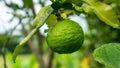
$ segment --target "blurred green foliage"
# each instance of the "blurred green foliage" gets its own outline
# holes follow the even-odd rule
[[[102,44],[114,42],[120,42],[120,30],[110,27],[112,26],[107,25],[97,17],[97,15],[93,12],[92,12],[93,10],[87,8],[87,10],[86,12],[82,10],[81,6],[81,2],[80,5],[76,5],[76,3],[78,4],[80,3],[75,2],[71,5],[70,3],[74,1],[70,0],[70,1],[67,0],[68,2],[64,4],[65,5],[61,7],[61,5],[56,8],[57,9],[59,9],[60,8],[57,12],[53,12],[57,15],[55,16],[61,16],[65,18],[66,18],[66,16],[73,14],[77,14],[79,16],[81,13],[85,15],[85,18],[87,22],[88,28],[87,34],[86,32],[85,34],[85,38],[84,43],[81,49],[78,51],[74,53],[70,54],[54,54],[53,64],[53,68],[111,68],[109,67],[104,66],[106,65],[100,64],[101,63],[95,61],[93,55],[93,51],[97,48],[101,46]],[[23,36],[21,35],[15,36],[17,35],[13,35],[11,40],[9,42],[7,46],[7,50],[8,50],[6,55],[8,60],[9,60],[8,63],[10,63],[11,67],[12,68],[38,68],[38,62],[35,55],[33,54],[28,45],[28,44],[22,48],[21,53],[24,54],[30,54],[28,55],[19,56],[22,58],[17,58],[17,61],[15,65],[12,61],[12,53],[15,47],[23,38]],[[118,19],[120,22],[120,0],[94,0],[97,1],[102,1],[100,2],[105,3],[112,7],[116,13],[117,17],[118,15]],[[32,10],[23,10],[23,9],[27,8],[30,9],[30,8],[33,4],[31,3],[32,0],[29,2],[28,2],[29,0],[22,0],[23,4],[23,6],[19,6],[15,7],[15,5],[13,2],[14,6],[13,7],[8,6],[9,8],[18,9],[18,10],[22,9],[26,14],[28,13],[28,17],[30,18],[30,23],[32,18],[33,21],[33,14],[32,16],[31,11]],[[49,49],[45,40],[45,36],[43,34],[43,55],[44,59],[48,59],[49,56],[47,55],[49,51]],[[7,38],[7,34],[0,34],[0,51]],[[35,48],[38,48],[39,46],[39,42],[36,35],[33,38],[32,42],[34,43]],[[39,0],[39,4],[38,2],[37,4],[44,6],[46,0]],[[47,24],[52,25],[53,20],[48,20],[47,23]],[[51,18],[49,19],[54,19],[54,22],[56,22],[56,18],[57,17],[53,16],[55,18]],[[56,0],[59,1],[62,3],[66,0]],[[29,29],[30,31],[32,27],[30,27]],[[49,24],[48,22],[51,21]],[[51,0],[54,1],[56,1],[55,0]],[[68,5],[69,7],[69,8],[67,7]],[[44,61],[47,62],[47,60]],[[57,4],[59,4],[58,2]],[[88,7],[90,7],[89,5]],[[22,31],[21,33],[23,33]],[[1,54],[1,50],[0,52]],[[74,13],[71,13],[72,12]],[[28,60],[25,60],[26,59]],[[26,62],[23,62],[24,61]]]
[[[19,35],[16,35],[12,36],[12,40],[11,38],[7,45],[7,51],[13,52],[15,48],[15,47],[20,41],[23,37],[24,36]],[[2,48],[6,41],[8,37],[8,35],[4,34],[0,34],[0,50],[3,50],[2,49]],[[30,53],[32,51],[30,51],[27,43],[25,44],[26,46],[21,50],[22,51],[20,52],[25,54],[26,53]],[[1,55],[1,51],[0,52]]]

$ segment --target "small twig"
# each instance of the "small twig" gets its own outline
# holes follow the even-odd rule
[[[13,29],[12,28],[10,33],[8,33],[8,35],[4,44],[2,48],[2,54],[4,62],[4,68],[7,68],[6,58],[6,54],[7,46],[12,37],[12,35],[14,31],[19,24],[17,24]]]
[[[9,39],[7,39],[2,48],[2,53],[4,64],[4,68],[7,68],[6,57],[6,49],[7,41],[9,41]]]
[[[43,67],[43,63],[40,62],[44,62],[41,55],[39,55],[39,53],[38,49],[36,49],[33,45],[31,38],[28,42],[29,44],[30,49],[31,49],[36,56],[37,59],[39,63],[41,63],[39,68],[44,68],[46,67]]]
[[[3,1],[7,7],[8,6],[10,5],[5,1],[7,0],[3,0]]]
[[[48,63],[47,68],[52,68],[52,63],[54,56],[54,52],[49,49],[48,58]]]
[[[32,5],[31,9],[32,9],[33,16],[35,19],[36,13],[35,12],[33,0],[32,1]]]
[[[7,32],[8,36],[7,35],[6,41],[5,41],[1,51],[2,51],[2,54],[4,63],[2,64],[4,64],[4,68],[8,68],[7,67],[6,54],[7,46],[12,37],[13,32],[19,24],[17,24],[13,29],[12,28],[10,32]],[[9,7],[11,5],[7,3],[6,0],[3,0],[4,4]]]
[[[39,2],[42,7],[46,6],[45,5],[45,1],[47,0],[42,0],[44,1],[40,0]]]

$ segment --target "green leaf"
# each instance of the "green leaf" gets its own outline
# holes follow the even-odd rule
[[[33,0],[22,0],[24,4],[24,7],[29,8],[31,8],[33,4],[32,1]]]
[[[45,22],[48,17],[53,11],[54,10],[50,7],[52,6],[45,6],[47,7],[43,7],[35,18],[34,22],[35,28],[30,32],[28,36],[23,39],[16,47],[13,53],[13,60],[15,63],[15,60],[17,56],[21,49],[24,45],[36,32]]]
[[[57,21],[57,16],[56,16],[53,14],[51,14],[46,21],[46,23],[49,28],[53,26]]]
[[[83,11],[82,7],[75,5],[77,4],[72,4],[72,5],[76,11],[81,12]]]
[[[113,68],[120,68],[120,43],[108,43],[110,44],[105,44],[100,47],[96,49],[95,50],[93,55],[94,55],[95,60],[101,63],[107,65],[105,66],[109,66]]]
[[[21,49],[28,40],[34,35],[37,30],[37,28],[36,28],[32,30],[30,34],[21,41],[16,47],[13,53],[13,61],[14,63],[17,56]]]
[[[104,0],[105,3],[113,3],[120,4],[120,0]]]
[[[57,1],[56,1],[52,3],[51,6],[53,9],[57,10],[61,8],[62,4]]]
[[[83,3],[82,8],[84,11],[84,12],[88,14],[92,12],[93,11],[90,5],[86,4],[84,4]]]
[[[73,10],[69,9],[66,9],[62,10],[62,13],[60,15],[62,18],[67,19],[67,17],[73,13]]]
[[[62,4],[67,0],[55,0],[58,2]]]
[[[88,0],[86,1],[89,5],[90,3],[91,8],[92,8],[94,13],[98,16],[98,18],[107,24],[115,28],[120,28],[120,23],[117,16],[115,12],[112,8],[111,6],[101,2],[95,2],[92,0]]]
[[[42,25],[48,17],[53,11],[54,9],[50,6],[46,6],[42,8],[41,9],[36,17],[33,22],[34,27],[38,27],[38,29],[41,25],[42,27]]]
[[[75,4],[79,6],[83,5],[82,4],[82,0],[66,0],[66,2]]]
[[[115,0],[104,0],[105,3],[110,3],[115,2]]]

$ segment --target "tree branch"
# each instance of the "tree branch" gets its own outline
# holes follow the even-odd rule
[[[36,56],[37,56],[40,67],[38,68],[46,68],[45,65],[42,55],[43,48],[42,50],[43,46],[42,48],[43,37],[39,31],[38,29],[37,32],[37,36],[39,44],[39,48],[37,54],[36,52]],[[36,13],[35,12],[33,0],[32,0],[32,4],[33,3],[31,8],[32,10],[33,16],[35,19]]]
[[[42,65],[44,65],[44,61],[43,61],[42,57],[39,52],[38,49],[33,46],[34,45],[31,38],[30,40],[29,38],[28,44],[33,53],[35,54],[38,61],[40,65],[40,67],[38,68],[46,68]],[[25,28],[23,22],[22,24],[21,19],[19,19],[19,23],[21,23],[22,27],[22,31],[25,36],[29,33],[28,32]],[[42,64],[42,62],[43,62],[43,63]]]
[[[40,60],[38,60],[39,64],[40,64],[40,68],[46,68],[46,67],[48,68],[52,68],[52,62],[54,55],[53,51],[50,50],[48,54],[48,63],[49,64],[45,65],[42,55],[43,55],[43,38],[44,38],[41,34],[39,30],[37,30],[37,36],[39,44],[39,55],[36,56],[38,56]],[[34,5],[33,3],[31,10],[32,8],[32,10],[34,17],[33,15],[34,19],[36,15],[35,12]],[[41,0],[40,2],[40,3],[43,8],[44,4]]]
[[[47,68],[52,68],[52,64],[54,56],[54,52],[49,49],[48,58],[48,63]]]
[[[4,44],[1,51],[2,51],[2,53],[4,64],[4,68],[7,68],[6,58],[6,54],[7,46],[12,37],[12,35],[14,31],[19,24],[17,24],[14,28],[10,30],[10,34],[8,31],[7,35],[8,34],[5,42],[4,43]]]

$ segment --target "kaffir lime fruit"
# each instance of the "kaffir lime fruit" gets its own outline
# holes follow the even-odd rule
[[[81,47],[83,43],[84,37],[83,31],[80,25],[73,21],[69,20],[61,20],[57,22],[49,31],[46,39],[49,47],[55,52],[60,53],[71,53],[77,51]]]

